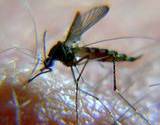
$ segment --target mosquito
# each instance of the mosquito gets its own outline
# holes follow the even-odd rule
[[[117,90],[116,83],[115,62],[125,61],[132,62],[140,58],[142,56],[132,57],[127,55],[113,50],[103,49],[84,46],[85,47],[80,47],[76,44],[80,41],[83,34],[85,32],[89,29],[104,17],[109,11],[109,6],[107,5],[101,5],[103,6],[98,6],[93,8],[86,12],[81,14],[79,11],[77,11],[73,20],[66,38],[64,41],[58,41],[56,45],[51,48],[47,56],[46,53],[46,31],[44,32],[43,41],[44,47],[43,45],[44,59],[43,63],[44,67],[40,69],[40,72],[28,80],[28,82],[30,82],[40,75],[49,72],[51,72],[55,61],[59,61],[63,63],[65,66],[70,67],[76,87],[75,103],[76,105],[76,122],[78,125],[78,92],[80,89],[78,83],[84,70],[86,66],[89,61],[94,60],[102,62],[113,62],[114,85],[114,86],[113,90],[116,91]],[[82,69],[79,73],[79,76],[76,78],[74,71],[74,68],[78,68],[75,66],[79,65],[83,65]],[[92,95],[89,96],[92,96],[98,100],[100,100],[98,98]]]

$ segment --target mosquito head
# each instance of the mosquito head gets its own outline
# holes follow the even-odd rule
[[[49,57],[45,59],[44,62],[44,66],[43,70],[45,68],[49,68],[53,66],[54,64],[54,59]]]

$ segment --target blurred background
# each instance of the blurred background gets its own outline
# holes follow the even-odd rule
[[[109,41],[94,45],[96,47],[116,50],[120,52],[135,56],[143,53],[143,57],[135,62],[131,63],[121,63],[117,64],[117,82],[120,93],[142,114],[148,120],[150,124],[157,125],[160,123],[160,113],[159,109],[160,101],[159,103],[160,96],[158,92],[160,89],[160,85],[149,87],[152,85],[160,83],[159,73],[160,73],[159,59],[160,53],[160,34],[159,30],[160,18],[160,5],[158,0],[148,1],[144,0],[77,0],[57,0],[28,0],[31,15],[34,17],[36,23],[38,36],[38,40],[41,44],[43,32],[46,30],[48,31],[47,38],[47,51],[59,40],[64,40],[75,14],[78,10],[82,13],[95,6],[106,4],[110,6],[110,12],[99,22],[83,35],[82,40],[85,44],[105,39],[127,36],[137,36],[137,39],[128,39]],[[1,51],[14,46],[35,50],[34,26],[30,15],[26,8],[27,7],[23,0],[0,0],[0,45],[1,43],[0,49]],[[112,104],[113,97],[106,97],[109,95],[107,90],[112,91],[113,86],[112,73],[112,64],[101,64],[92,62],[88,65],[83,75],[86,80],[89,81],[88,85],[91,91],[104,99],[110,100]],[[156,40],[138,38],[138,36],[149,37]],[[68,72],[69,70],[65,68],[58,68],[60,70]],[[66,74],[68,78],[70,75]],[[141,124],[148,124],[147,122]],[[59,67],[62,67],[61,63]]]
[[[31,10],[32,15],[35,19],[39,36],[39,40],[41,40],[41,36],[45,29],[48,31],[48,39],[54,42],[57,40],[63,40],[70,25],[74,16],[75,12],[78,10],[83,12],[88,9],[94,6],[102,4],[110,4],[110,11],[107,16],[89,31],[84,35],[83,40],[86,42],[91,42],[103,39],[129,35],[136,36],[145,36],[152,37],[158,39],[159,37],[158,27],[160,14],[158,12],[160,7],[157,0],[148,1],[138,0],[105,0],[87,0],[76,1],[70,0],[66,2],[62,0],[56,1],[52,0],[42,1],[37,0],[31,1],[33,0],[28,0]],[[22,0],[12,0],[14,1],[6,0],[1,0],[0,6],[1,12],[0,11],[1,21],[0,25],[1,27],[1,36],[0,38],[4,45],[6,45],[2,47],[4,48],[9,45],[12,46],[16,44],[20,46],[24,46],[24,43],[31,43],[29,44],[25,44],[25,47],[29,47],[31,48],[34,42],[33,26],[32,21],[29,15],[22,5]]]

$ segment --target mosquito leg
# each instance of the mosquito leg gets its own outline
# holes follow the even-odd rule
[[[73,67],[71,67],[72,74],[76,85],[76,122],[78,125],[78,90],[79,90],[84,93],[92,97],[101,103],[104,107],[111,115],[114,121],[114,124],[118,124],[117,123],[111,112],[109,110],[98,97],[95,96],[79,88],[78,83],[79,79],[80,79],[85,68],[89,60],[87,55],[86,57],[81,58],[81,59],[76,62],[77,64],[83,60],[87,58],[87,60],[84,64],[84,66],[83,66],[81,71],[79,73],[78,68],[77,70],[79,74],[78,78],[76,79],[74,72]],[[115,78],[116,78],[114,74],[114,87],[116,91],[116,82]],[[115,74],[115,60],[114,63],[113,69],[114,69],[113,73]],[[74,66],[77,68],[76,65]]]
[[[78,125],[78,121],[79,123],[78,118],[78,87],[79,89],[78,83],[76,79],[75,74],[73,68],[73,66],[71,66],[71,70],[74,81],[76,85],[76,97],[75,101],[76,107],[76,125]]]
[[[80,77],[83,83],[87,83],[87,82],[82,76],[81,74],[81,77]],[[77,73],[80,74],[80,72],[77,66],[75,66]],[[78,74],[78,76],[79,76],[79,75]]]
[[[83,57],[80,59],[76,61],[75,62],[74,68],[75,66],[77,73],[78,71],[79,77],[78,75],[77,81],[79,81],[80,77],[84,82],[85,80],[81,77],[83,76],[81,76],[85,68],[87,63],[88,63],[89,59],[88,56],[84,56],[86,57]],[[79,64],[82,60],[86,59],[88,60],[86,62],[85,60],[83,67],[81,71],[81,74],[79,71],[76,65],[77,64]]]
[[[79,87],[78,85],[78,90],[85,94],[90,96],[95,99],[102,104],[102,105],[105,109],[111,116],[114,121],[114,125],[117,125],[117,121],[116,120],[112,114],[102,101],[97,97],[90,93],[85,91],[80,88]],[[77,70],[79,74],[79,75],[75,83],[77,82],[77,84],[79,80],[82,76],[82,74],[89,60],[86,56],[85,58],[87,58],[87,60],[83,66],[81,71],[79,73],[78,69]],[[76,66],[75,67],[77,68]]]
[[[73,67],[71,67],[72,74],[74,79],[74,81],[76,85],[76,101],[75,99],[76,107],[76,125],[78,125],[78,91],[79,89],[78,82],[81,77],[82,74],[89,60],[88,58],[87,60],[82,68],[81,72],[79,74],[78,78],[75,77],[75,73],[74,72]],[[76,62],[79,62],[88,57],[84,57],[79,60]],[[76,66],[75,64],[75,68],[78,68]],[[79,73],[78,69],[77,70]]]
[[[130,104],[121,94],[117,92],[120,97],[126,102],[129,107],[121,116],[117,119],[118,121],[122,120],[122,119],[124,116],[130,109],[131,107],[131,109],[135,111],[135,113],[141,117],[148,125],[151,125],[149,122],[141,113],[137,112],[136,108],[134,106],[142,100],[145,96],[137,100],[134,104]]]
[[[116,67],[115,60],[113,60],[113,71],[114,85],[114,91],[116,91],[116,93],[123,101],[127,103],[127,105],[129,105],[137,114],[137,112],[136,108],[125,99],[119,92],[118,90],[117,92],[116,79]],[[147,123],[149,123],[147,119],[144,118],[144,116],[138,113]],[[122,116],[123,116],[129,111],[126,111],[119,119],[116,119],[119,121],[121,117],[122,119]]]
[[[133,107],[129,108],[129,107],[124,111],[125,112],[121,114],[123,115],[119,116],[120,117],[116,120],[120,121],[123,120],[124,117],[126,113],[130,111],[131,109],[135,111],[135,113],[139,115],[144,121],[150,125],[149,121],[144,117],[141,113],[137,112],[133,106],[137,105],[137,104],[141,102],[139,101],[141,101],[148,95],[145,95],[141,97],[142,98],[137,99],[135,103],[132,104],[134,105],[130,105]]]
[[[114,81],[114,85],[113,88],[115,92],[117,90],[116,81],[116,64],[114,59],[113,62],[113,81],[114,79],[113,83]]]
[[[114,120],[114,125],[116,125],[117,124],[116,119],[113,117],[112,113],[109,110],[105,105],[99,98],[95,96],[94,95],[86,91],[81,89],[81,88],[78,88],[79,91],[81,91],[83,93],[95,99],[96,100],[101,103],[101,104],[105,108],[106,111],[109,112],[110,115],[110,114],[113,120]],[[85,63],[82,69],[81,72],[78,71],[78,68],[77,71],[78,71],[79,75],[77,79],[77,83],[82,76],[82,74],[89,60],[88,58],[87,61]],[[76,67],[77,68],[77,67]]]
[[[79,70],[77,66],[75,66],[77,73],[80,74]],[[84,83],[86,81],[84,79],[81,75],[81,79]]]
[[[77,83],[81,77],[84,70],[89,60],[88,58],[82,68],[81,73],[80,71],[79,75],[77,79]]]
[[[116,95],[117,93],[118,95],[119,96],[131,107],[135,110],[137,110],[123,97],[119,92],[118,90],[117,92],[116,80],[116,66],[115,59],[114,57],[113,64],[113,81],[114,83],[113,90],[116,91]]]
[[[105,109],[105,111],[109,113],[111,116],[114,122],[114,125],[117,125],[118,123],[116,119],[115,119],[113,115],[110,111],[100,99],[92,94],[80,88],[79,87],[79,91],[93,98],[99,102]]]

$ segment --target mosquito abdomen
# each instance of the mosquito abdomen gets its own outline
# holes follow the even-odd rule
[[[131,62],[136,60],[140,58],[141,56],[134,57],[130,56],[127,55],[122,53],[118,53],[117,51],[105,49],[101,49],[92,47],[84,47],[80,48],[78,48],[74,49],[78,51],[75,51],[76,55],[81,57],[88,56],[89,59],[91,60],[95,60],[99,61],[108,62],[117,61],[115,62],[126,61]]]
[[[140,58],[141,58],[142,55],[135,57],[129,56],[125,54],[122,54],[118,53],[115,58],[115,61],[127,61],[132,62]]]
[[[104,50],[99,52],[103,52],[104,53],[105,51],[105,56],[101,58],[103,59],[98,60],[100,61],[106,61],[110,62],[114,61],[118,62],[125,61],[132,62],[140,58],[142,55],[134,57],[130,56],[127,55],[122,53],[118,53],[117,51],[111,50],[107,50],[107,48],[104,52]]]

